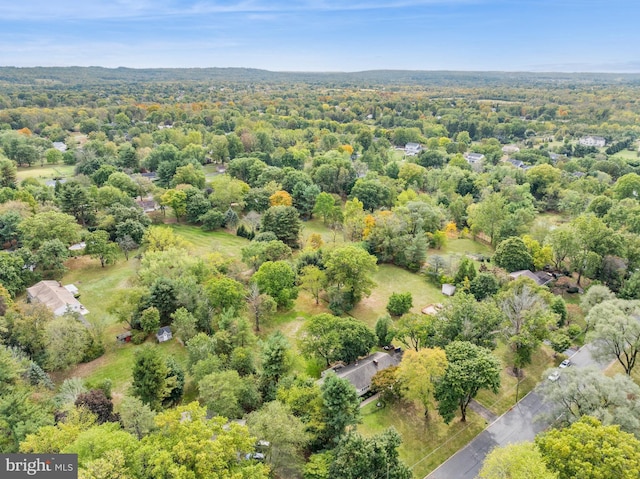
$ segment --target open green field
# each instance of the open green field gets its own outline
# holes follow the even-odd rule
[[[638,151],[636,150],[632,151],[625,149],[624,149],[613,155],[612,154],[612,158],[621,158],[627,160],[638,160],[639,156],[638,155]]]
[[[301,237],[303,246],[307,246],[310,235],[315,233],[320,234],[325,245],[343,244],[344,240],[342,232],[339,231],[335,232],[325,226],[321,218],[315,216],[313,219],[302,222]]]
[[[394,265],[383,264],[378,266],[378,270],[373,276],[376,286],[369,297],[362,299],[350,313],[353,316],[368,324],[370,327],[374,327],[376,320],[382,315],[387,314],[386,307],[388,300],[392,293],[398,293],[411,292],[413,300],[413,307],[411,311],[418,313],[428,304],[442,302],[445,298],[439,288],[427,282],[424,277],[406,270]]]
[[[363,422],[356,429],[364,435],[369,436],[379,433],[390,427],[394,427],[402,437],[402,443],[399,449],[400,458],[412,469],[414,478],[423,478],[462,447],[468,443],[486,427],[486,421],[472,411],[467,412],[467,423],[460,422],[459,418],[454,419],[450,425],[446,425],[438,415],[432,412],[427,420],[421,411],[415,410],[413,406],[404,404],[396,404],[378,408],[374,401],[361,409]]]
[[[68,165],[60,164],[58,165],[49,165],[39,166],[35,165],[30,167],[18,167],[17,174],[18,183],[27,178],[34,178],[42,182],[56,178],[64,178],[74,176],[74,165]]]
[[[241,260],[241,249],[249,244],[249,240],[224,231],[218,231],[208,232],[201,229],[200,227],[180,224],[172,224],[164,226],[172,229],[179,236],[189,242],[191,251],[195,254],[200,255],[205,255],[209,253],[218,252],[232,257],[237,260]]]

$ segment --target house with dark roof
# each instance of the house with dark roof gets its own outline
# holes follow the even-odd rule
[[[346,366],[336,366],[327,370],[323,371],[322,376],[324,378],[328,372],[334,372],[339,377],[347,380],[355,387],[358,396],[362,396],[370,391],[372,378],[377,372],[399,364],[402,358],[402,351],[398,349],[392,354],[381,352],[377,352]],[[323,379],[318,380],[321,383]]]
[[[159,329],[156,335],[156,336],[158,343],[166,342],[167,341],[171,339],[172,339],[172,334],[171,330],[169,326],[164,326]]]
[[[540,286],[544,286],[550,282],[554,279],[553,275],[544,271],[533,272],[529,270],[519,270],[521,271],[516,271],[509,274],[509,277],[514,280],[522,276],[526,277],[530,279]]]

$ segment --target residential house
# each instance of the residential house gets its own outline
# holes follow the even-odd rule
[[[486,157],[482,154],[478,153],[467,153],[463,156],[470,165],[474,165],[481,162]]]
[[[377,372],[399,364],[402,358],[402,352],[399,348],[392,354],[381,352],[377,352],[346,366],[337,366],[327,370],[322,373],[323,378],[329,371],[334,371],[338,377],[346,379],[353,385],[357,392],[358,396],[362,396],[370,391],[372,378]],[[322,378],[319,382],[323,382]]]
[[[544,271],[533,272],[529,270],[519,270],[521,271],[516,271],[509,274],[509,277],[514,280],[522,276],[526,277],[530,279],[540,286],[544,286],[550,282],[554,279],[553,275]]]
[[[417,143],[416,143],[411,142],[406,144],[404,150],[406,155],[409,156],[414,156],[420,153],[423,149],[421,145]]]
[[[167,341],[171,339],[172,339],[172,334],[171,330],[169,326],[164,326],[159,329],[156,335],[156,336],[158,343],[166,342]]]
[[[579,144],[585,146],[600,147],[604,147],[606,144],[606,139],[602,137],[598,136],[586,136],[579,139]]]
[[[523,162],[520,160],[513,159],[509,159],[508,162],[514,166],[514,167],[522,169],[527,169],[527,165]]]
[[[60,282],[51,280],[44,280],[27,289],[28,301],[32,303],[39,303],[43,304],[57,316],[62,316],[68,311],[72,311],[83,316],[90,313],[74,296],[67,288],[63,287]]]

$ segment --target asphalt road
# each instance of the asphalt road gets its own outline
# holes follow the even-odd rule
[[[538,433],[546,428],[548,424],[535,418],[546,410],[541,397],[535,389],[528,394],[515,406],[491,424],[479,435],[466,446],[460,450],[424,479],[475,479],[481,469],[485,456],[495,447],[520,442],[533,440]],[[591,357],[589,344],[571,355],[572,367],[584,367],[592,365],[597,365],[604,369],[607,365],[599,364]]]

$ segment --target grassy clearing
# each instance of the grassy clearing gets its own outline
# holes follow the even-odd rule
[[[443,256],[452,255],[481,254],[488,255],[492,253],[491,249],[488,245],[466,238],[456,238],[452,239],[448,239],[443,249],[439,250],[431,249],[428,251],[428,255],[439,255]]]
[[[74,165],[45,165],[44,166],[18,167],[17,174],[18,183],[19,182],[27,178],[34,178],[43,182],[56,178],[64,178],[74,176]]]
[[[639,156],[638,151],[634,150],[632,151],[625,149],[623,149],[611,157],[614,158],[621,158],[625,160],[637,160]]]
[[[225,231],[218,231],[208,232],[203,230],[199,227],[179,224],[172,224],[164,226],[172,229],[176,234],[189,242],[191,250],[194,254],[203,255],[214,252],[218,252],[226,256],[230,256],[240,261],[241,255],[241,249],[249,244],[249,240],[234,235]]]
[[[381,432],[390,427],[394,427],[401,436],[403,441],[399,449],[400,458],[413,470],[414,477],[421,478],[425,476],[470,441],[486,427],[486,421],[471,411],[467,414],[467,422],[463,423],[456,419],[448,426],[434,412],[427,421],[423,414],[410,406],[399,404],[378,408],[374,402],[362,408],[363,423],[358,426],[357,430],[366,436],[370,436]]]
[[[342,233],[338,232],[335,233],[324,224],[321,218],[315,218],[302,223],[301,237],[303,245],[307,246],[310,235],[315,233],[320,234],[325,245],[330,246],[334,244],[344,244],[344,239]]]
[[[390,264],[383,264],[378,266],[378,270],[372,278],[377,285],[370,296],[361,300],[351,312],[353,316],[361,320],[373,328],[376,320],[386,313],[386,307],[389,298],[393,292],[401,293],[406,292],[411,292],[413,299],[413,306],[412,311],[417,313],[428,304],[442,301],[444,297],[441,293],[440,289],[426,282],[424,278],[419,275]]]
[[[476,399],[480,403],[495,414],[500,415],[510,409],[516,403],[516,391],[520,400],[540,382],[543,373],[546,369],[559,365],[560,359],[553,358],[553,351],[549,348],[543,345],[538,352],[534,354],[532,364],[528,365],[524,370],[524,376],[521,380],[519,386],[517,385],[518,381],[512,373],[511,368],[510,352],[505,344],[501,343],[495,351],[496,356],[501,359],[503,366],[501,373],[501,388],[497,394],[484,390],[480,391]]]

